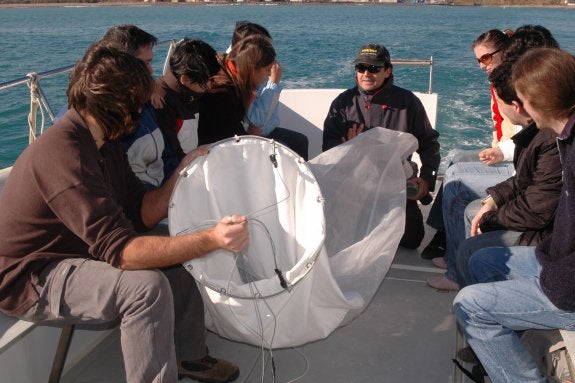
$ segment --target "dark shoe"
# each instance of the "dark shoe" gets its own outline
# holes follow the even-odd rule
[[[457,351],[457,359],[461,360],[462,362],[474,364],[480,363],[476,355],[473,350],[470,346],[465,346],[467,347],[462,348]]]
[[[445,232],[441,231],[437,231],[433,238],[430,242],[424,249],[421,253],[421,257],[424,259],[431,259],[439,257],[443,257],[445,255],[446,245],[446,237]]]
[[[181,379],[187,377],[200,382],[213,383],[224,383],[234,381],[239,375],[239,368],[233,364],[224,360],[214,358],[208,355],[199,360],[191,361],[182,361],[178,367],[178,378]]]

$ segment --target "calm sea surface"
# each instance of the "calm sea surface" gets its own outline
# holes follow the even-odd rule
[[[135,24],[155,35],[162,41],[187,37],[202,38],[219,51],[227,49],[235,21],[248,20],[260,23],[269,29],[284,70],[283,80],[286,88],[346,88],[354,85],[352,60],[359,46],[368,42],[384,43],[394,59],[434,59],[433,91],[439,93],[439,108],[437,124],[444,157],[454,148],[478,148],[489,144],[491,135],[489,121],[489,96],[486,76],[477,66],[470,45],[479,34],[491,28],[516,28],[524,24],[540,24],[551,30],[563,49],[575,54],[575,40],[572,35],[575,8],[536,8],[363,5],[218,5],[97,7],[0,8],[0,84],[25,76],[28,72],[40,72],[73,64],[89,44],[97,39],[111,26],[123,23]],[[24,85],[0,93],[0,168],[10,165],[27,143],[28,88]],[[427,91],[427,68],[399,68],[395,68],[396,84],[413,90]],[[43,81],[42,85],[53,108],[57,111],[64,104],[66,75]],[[156,76],[160,74],[165,51],[160,48],[156,50]]]

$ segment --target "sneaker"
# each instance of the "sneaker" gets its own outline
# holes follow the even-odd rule
[[[437,275],[435,276],[428,277],[426,281],[428,285],[436,289],[446,291],[459,291],[459,284],[449,279],[444,275]]]
[[[445,256],[446,246],[446,237],[445,232],[441,231],[437,231],[432,239],[429,243],[423,250],[421,253],[421,257],[424,259],[432,259]]]
[[[179,364],[178,369],[178,377],[180,380],[187,377],[200,382],[211,383],[224,383],[234,381],[239,375],[239,368],[235,365],[229,362],[206,355],[206,356],[201,359],[193,361],[184,361]]]
[[[436,267],[440,269],[447,270],[448,267],[446,262],[444,258],[443,257],[439,257],[437,258],[433,258],[431,261],[432,264]]]

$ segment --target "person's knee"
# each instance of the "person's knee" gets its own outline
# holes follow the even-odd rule
[[[475,299],[478,293],[474,288],[474,286],[467,286],[460,290],[454,299],[453,304],[453,310],[458,322],[463,323],[467,322],[473,310]]]
[[[460,164],[456,163],[448,167],[445,172],[444,177],[444,183],[447,183],[455,178],[457,174],[461,172],[460,168]]]
[[[506,280],[509,270],[506,264],[506,260],[509,259],[509,253],[506,248],[498,247],[487,247],[474,252],[470,257],[467,263],[469,278],[471,283],[479,283],[494,282]]]
[[[459,323],[463,325],[480,326],[486,326],[494,323],[493,309],[498,299],[496,292],[492,289],[491,284],[477,284],[465,287],[458,292],[453,302],[453,308],[454,314]]]
[[[118,293],[134,304],[143,307],[160,306],[164,310],[168,310],[173,313],[173,301],[171,288],[168,280],[164,274],[157,270],[135,270],[133,271],[125,271],[122,275]]]

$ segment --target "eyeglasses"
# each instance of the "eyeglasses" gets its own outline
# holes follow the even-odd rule
[[[362,64],[356,64],[355,68],[356,72],[360,73],[364,73],[366,70],[370,73],[372,74],[379,73],[383,67],[381,66],[370,65]]]
[[[490,53],[487,53],[476,59],[479,64],[489,65],[492,62],[493,58],[493,57],[496,53],[500,52],[500,49]]]

